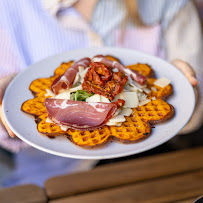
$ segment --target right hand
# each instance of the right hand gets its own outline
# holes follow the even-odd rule
[[[16,136],[15,135],[11,130],[7,124],[3,115],[2,108],[2,102],[4,94],[4,93],[6,89],[9,84],[17,74],[15,73],[8,75],[0,79],[0,119],[5,127],[9,134],[12,138]]]

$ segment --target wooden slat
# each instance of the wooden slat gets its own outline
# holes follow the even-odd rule
[[[203,147],[194,149],[187,150],[183,150],[176,152],[169,153],[137,159],[99,167],[87,172],[77,173],[69,175],[56,177],[50,179],[45,183],[45,187],[48,197],[51,199],[59,198],[91,191],[118,186],[119,185],[124,185],[137,182],[151,179],[191,171],[203,168],[203,160],[202,156],[203,152]]]
[[[191,172],[184,175],[178,175],[166,178],[163,178],[155,180],[147,181],[143,183],[137,183],[129,185],[116,188],[103,190],[75,196],[50,201],[50,203],[90,203],[94,202],[99,203],[110,203],[114,202],[119,203],[129,202],[144,203],[165,203],[174,202],[180,200],[186,199],[197,196],[202,194],[203,190],[203,170],[199,171]]]
[[[20,186],[12,187],[0,189],[0,202],[3,203],[45,203],[47,202],[47,198],[45,193],[43,189],[35,185],[24,185]]]

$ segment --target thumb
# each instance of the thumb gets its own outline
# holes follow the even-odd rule
[[[192,86],[196,86],[198,83],[198,81],[197,81],[195,72],[191,66],[187,63],[184,61],[177,59],[175,61],[174,59],[171,63],[175,66],[185,75],[192,85]]]

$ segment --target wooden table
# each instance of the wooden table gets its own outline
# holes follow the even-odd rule
[[[80,203],[93,202],[100,203],[117,202],[115,203],[126,202],[153,203],[165,203],[169,202],[182,203],[190,203],[194,201],[203,194],[203,147],[196,148],[156,155],[136,159],[128,161],[123,161],[118,163],[110,164],[98,167],[90,171],[61,176],[52,178],[46,181],[43,189],[32,185],[27,185],[10,188],[7,188],[0,190],[0,203],[18,202],[27,203],[35,202],[36,203],[46,202],[53,203]]]

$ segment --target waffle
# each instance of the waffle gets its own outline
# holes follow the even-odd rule
[[[100,146],[110,140],[116,140],[120,142],[126,143],[130,143],[137,142],[146,138],[151,134],[151,128],[150,124],[160,123],[168,119],[173,115],[174,111],[173,106],[161,99],[169,96],[172,92],[172,87],[173,86],[169,85],[163,88],[153,85],[155,78],[148,78],[147,82],[148,88],[155,87],[157,91],[151,91],[148,95],[149,99],[150,98],[155,96],[157,99],[150,102],[143,106],[133,109],[132,116],[126,117],[126,121],[122,123],[121,127],[111,126],[104,126],[98,129],[90,131],[82,131],[73,129],[69,129],[66,131],[61,130],[61,128],[53,123],[46,122],[47,117],[47,113],[44,104],[46,89],[50,89],[51,85],[55,78],[64,73],[70,66],[73,62],[71,61],[67,63],[62,63],[55,71],[53,76],[49,78],[42,78],[34,80],[31,84],[29,88],[32,92],[34,94],[35,98],[25,101],[22,105],[21,110],[28,114],[34,115],[38,124],[37,125],[37,130],[41,133],[51,137],[62,135],[68,137],[71,141],[77,145],[84,147],[91,147]],[[128,67],[146,76],[150,76],[153,71],[149,65],[143,64],[136,64],[128,66]],[[119,60],[111,56],[106,56],[111,60]]]
[[[130,65],[126,66],[130,69],[136,71],[142,75],[148,77],[152,75],[153,71],[150,66],[146,64],[142,64],[138,63],[139,64]]]
[[[171,84],[168,85],[164,88],[162,88],[153,84],[154,83],[156,79],[154,78],[148,78],[147,80],[147,84],[148,88],[152,89],[150,88],[155,87],[156,89],[156,91],[152,90],[148,95],[149,97],[153,97],[155,96],[157,98],[161,98],[163,99],[167,97],[173,93],[173,88]]]

